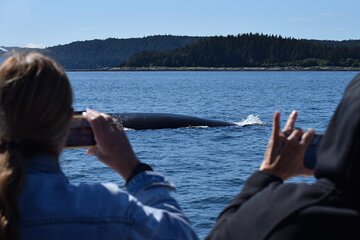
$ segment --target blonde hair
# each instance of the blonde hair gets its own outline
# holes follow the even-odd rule
[[[24,180],[24,157],[38,153],[43,153],[59,155],[66,137],[72,112],[72,90],[68,79],[63,69],[52,60],[38,53],[27,53],[25,54],[17,54],[7,59],[0,68],[0,141],[1,145],[0,154],[0,239],[15,239],[19,237],[17,225],[20,218],[16,202]]]

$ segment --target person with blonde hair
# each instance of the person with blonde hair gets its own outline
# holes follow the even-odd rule
[[[89,149],[88,153],[94,155],[126,180],[127,191],[120,189],[114,184],[87,184],[71,185],[62,171],[59,162],[59,157],[64,147],[73,113],[72,104],[73,99],[71,86],[63,69],[51,59],[38,53],[29,53],[25,54],[16,54],[7,59],[0,67],[0,239],[88,239],[198,239],[177,202],[169,193],[174,189],[174,185],[166,180],[162,175],[152,170],[150,166],[138,160],[120,123],[108,115],[92,110],[88,110],[82,114],[88,120],[93,131],[97,145]]]

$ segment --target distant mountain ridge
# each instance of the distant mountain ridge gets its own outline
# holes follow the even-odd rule
[[[302,67],[315,66],[325,66],[360,67],[360,40],[346,40],[342,41],[322,40],[314,40],[287,38],[277,35],[249,34],[201,37],[162,35],[158,35],[138,38],[94,40],[78,41],[67,44],[54,46],[43,49],[37,49],[13,47],[3,47],[7,52],[0,49],[0,58],[4,59],[13,52],[36,51],[41,52],[53,58],[68,70],[111,69],[119,67],[206,67],[271,67],[298,66]]]
[[[67,69],[97,69],[115,67],[126,61],[135,54],[145,51],[163,51],[175,49],[193,43],[199,39],[198,37],[163,35],[152,36],[141,38],[137,38],[119,39],[111,38],[104,40],[95,40],[79,41],[68,44],[49,47],[41,51],[45,54],[55,59]]]

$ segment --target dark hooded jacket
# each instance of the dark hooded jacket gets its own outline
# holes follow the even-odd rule
[[[246,182],[240,194],[233,199],[229,206],[225,208],[218,218],[217,223],[206,239],[250,239],[254,240],[269,239],[360,239],[360,110],[360,74],[351,81],[344,94],[328,127],[318,150],[318,161],[315,167],[315,176],[318,180],[313,184],[291,183],[284,184],[281,179],[271,174],[259,171],[254,173]]]

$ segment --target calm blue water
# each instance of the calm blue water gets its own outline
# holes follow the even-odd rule
[[[236,122],[244,126],[209,128],[191,128],[135,131],[129,129],[127,133],[135,151],[141,160],[150,164],[158,171],[163,173],[177,185],[177,192],[175,196],[190,219],[195,230],[202,239],[212,227],[218,214],[239,191],[247,177],[259,167],[271,129],[273,111],[281,111],[283,124],[288,114],[294,109],[299,111],[298,126],[304,128],[312,127],[321,132],[324,131],[347,83],[355,76],[356,72],[265,72],[72,72],[68,73],[75,93],[75,109],[93,108],[105,112],[159,112],[184,114],[206,118]],[[121,178],[95,159],[85,156],[84,150],[65,150],[62,163],[65,172],[72,182],[115,182],[123,187],[124,183]]]

